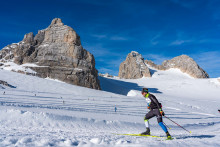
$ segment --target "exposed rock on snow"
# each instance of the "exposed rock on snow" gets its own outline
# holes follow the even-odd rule
[[[11,88],[16,88],[16,87],[9,84],[5,81],[0,80],[0,84],[6,86],[10,87]]]
[[[186,55],[180,55],[182,56],[178,56],[170,60],[166,60],[161,64],[163,65],[157,65],[152,62],[153,61],[145,60],[145,63],[156,69],[161,70],[167,70],[171,68],[177,68],[181,70],[182,72],[186,73],[195,78],[209,78],[209,75],[196,63],[193,59]]]
[[[49,27],[43,30],[38,31],[38,33],[35,37],[32,32],[25,35],[23,40],[16,44],[11,44],[4,48],[0,52],[0,62],[4,63],[5,62],[12,61],[20,65],[27,63],[34,63],[40,66],[28,67],[37,72],[37,76],[45,78],[48,77],[60,80],[68,83],[95,89],[100,89],[97,70],[95,68],[95,60],[93,55],[84,49],[81,45],[80,38],[76,32],[70,27],[63,24],[60,18],[55,18],[49,26]]]
[[[144,77],[151,77],[151,74],[149,69],[145,63],[144,64],[144,59],[141,54],[137,53],[139,52],[131,51],[133,52],[129,53],[125,61],[120,64],[119,72],[119,76],[120,78],[131,79],[136,79]]]

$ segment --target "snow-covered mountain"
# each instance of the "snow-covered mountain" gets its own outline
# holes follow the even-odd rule
[[[5,81],[13,87],[10,87],[0,84],[0,146],[70,146],[91,147],[98,146],[102,147],[117,146],[129,147],[162,146],[220,146],[220,113],[217,111],[220,107],[220,82],[216,79],[196,79],[191,77],[177,69],[172,69],[165,71],[159,71],[154,69],[150,69],[153,74],[151,78],[131,79],[123,79],[99,77],[102,91],[68,84],[60,81],[47,78],[45,79],[4,70],[0,70],[0,80]],[[155,95],[162,104],[165,115],[193,133],[190,134],[164,117],[164,121],[171,129],[170,134],[177,139],[170,141],[161,141],[160,139],[140,137],[115,135],[114,133],[139,133],[144,131],[145,127],[143,119],[147,112],[145,99],[141,96],[140,92],[143,87],[149,88],[149,91]],[[165,136],[164,132],[157,123],[156,118],[150,119],[151,133],[155,135]]]

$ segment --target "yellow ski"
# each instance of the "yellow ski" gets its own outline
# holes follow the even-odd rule
[[[116,135],[120,135],[133,136],[139,136],[148,137],[159,138],[163,138],[167,140],[171,140],[175,138],[173,138],[167,139],[167,137],[159,136],[152,135],[148,135],[134,134],[114,134]]]

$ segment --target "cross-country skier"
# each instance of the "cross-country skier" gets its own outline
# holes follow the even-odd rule
[[[147,102],[148,106],[148,110],[149,109],[151,110],[146,114],[144,119],[146,128],[146,131],[140,134],[145,135],[150,135],[150,131],[149,120],[150,119],[155,116],[157,117],[157,120],[159,124],[166,134],[168,139],[171,139],[171,136],[168,131],[166,126],[164,124],[162,118],[163,115],[164,117],[164,113],[161,107],[161,102],[160,104],[154,95],[149,93],[147,88],[143,88],[142,90],[142,94],[145,98]]]

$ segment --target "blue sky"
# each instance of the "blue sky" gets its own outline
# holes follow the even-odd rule
[[[160,65],[165,60],[184,54],[188,55],[194,59],[211,77],[220,77],[220,0],[107,0],[39,0],[35,1],[27,0],[9,0],[0,2],[0,48],[12,43],[20,42],[23,38],[24,34],[31,32],[35,34],[40,30],[49,26],[53,18],[61,18],[64,24],[72,27],[80,36],[83,47],[95,56],[96,63],[96,67],[102,74],[107,72],[113,75],[117,75],[120,63],[126,59],[127,54],[132,51],[136,51],[143,55],[145,59],[151,60]]]

